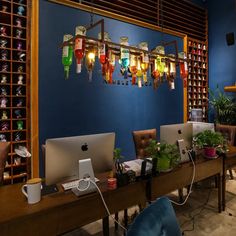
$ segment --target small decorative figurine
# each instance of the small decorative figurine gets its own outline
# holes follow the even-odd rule
[[[3,74],[1,76],[1,83],[7,83],[7,76]]]
[[[17,102],[16,106],[18,107],[22,107],[23,103],[23,99],[19,99]]]
[[[3,36],[7,36],[6,29],[6,27],[5,26],[1,26],[0,29],[0,35]]]
[[[1,129],[2,131],[6,131],[9,130],[9,124],[7,122],[3,122],[1,125]]]
[[[21,140],[21,136],[22,136],[20,132],[17,132],[15,135],[15,141],[20,141]]]
[[[16,19],[16,27],[22,27],[22,23],[21,19],[17,18]]]
[[[3,142],[7,142],[6,135],[4,134],[0,134],[0,141]]]
[[[3,60],[7,60],[8,58],[8,51],[6,50],[2,50],[1,53],[1,59]]]
[[[22,94],[22,87],[20,86],[19,85],[16,89],[16,96],[21,96]]]
[[[19,41],[17,43],[17,50],[21,50],[22,48],[22,43],[23,42]]]
[[[17,53],[18,57],[19,62],[20,61],[24,61],[24,58],[26,54],[22,52],[19,52]]]
[[[18,66],[17,71],[18,73],[22,73],[23,71],[23,66]]]
[[[8,111],[4,111],[3,110],[1,119],[3,120],[8,119],[7,112]]]
[[[2,48],[6,48],[7,40],[5,39],[0,39],[0,47]]]
[[[18,29],[16,31],[16,38],[21,38],[23,31],[24,30]]]
[[[21,118],[22,117],[21,112],[22,111],[18,109],[14,111],[15,114],[17,119]]]
[[[23,6],[19,6],[18,9],[18,10],[17,14],[21,16],[23,15],[23,13],[25,10]]]
[[[2,87],[1,88],[1,96],[7,96],[7,93],[6,88]]]
[[[22,130],[23,128],[23,121],[19,120],[21,121],[17,121],[17,128],[18,130]]]
[[[3,64],[2,66],[2,70],[0,71],[4,72],[8,72],[8,65],[7,64]]]
[[[18,82],[17,83],[18,85],[22,85],[23,83],[23,77],[24,76],[20,75],[18,77]]]
[[[7,104],[7,98],[1,98],[0,101],[0,107],[2,108],[6,108]]]
[[[2,11],[5,12],[7,12],[8,7],[4,5],[2,7]]]

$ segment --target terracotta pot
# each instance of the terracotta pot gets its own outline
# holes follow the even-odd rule
[[[214,147],[206,147],[205,146],[204,151],[205,156],[211,158],[216,157],[216,148]]]

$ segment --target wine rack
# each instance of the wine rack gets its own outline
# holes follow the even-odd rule
[[[189,38],[188,41],[188,77],[187,92],[188,90],[187,97],[188,115],[187,119],[191,121],[191,113],[192,109],[202,109],[202,117],[204,122],[208,122],[208,46],[206,42],[193,39]]]
[[[11,143],[11,148],[6,163],[4,174],[4,184],[11,184],[26,181],[30,174],[30,158],[17,155],[14,149],[23,147],[30,150],[30,132],[29,128],[30,120],[30,114],[29,110],[30,100],[29,88],[30,82],[30,56],[29,43],[30,27],[29,23],[30,7],[30,1],[26,0],[0,0],[0,141],[7,141]]]

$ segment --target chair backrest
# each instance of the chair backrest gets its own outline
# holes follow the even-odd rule
[[[150,141],[154,139],[155,141],[157,138],[157,130],[155,129],[148,129],[146,130],[133,131],[132,133],[135,147],[136,157],[137,158],[143,158],[148,157],[148,155],[146,151],[145,152],[145,148],[149,145]]]
[[[236,126],[227,125],[217,124],[216,125],[215,131],[216,130],[218,132],[222,133],[228,141],[228,144],[234,146],[232,145],[236,145]]]
[[[0,185],[3,184],[3,175],[6,162],[8,154],[10,150],[10,142],[0,142]]]
[[[181,236],[181,233],[179,225],[177,221],[175,213],[171,203],[167,197],[161,197],[151,204],[146,208],[136,217],[134,221],[129,228],[126,236],[142,236],[146,235],[151,236]]]

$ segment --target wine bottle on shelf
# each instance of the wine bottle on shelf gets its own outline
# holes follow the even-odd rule
[[[80,35],[85,36],[86,34],[86,28],[82,26],[77,26],[76,29],[76,33],[75,33],[77,37],[76,36],[74,50],[74,54],[76,58],[77,65],[76,70],[77,73],[81,73],[81,66],[82,60],[84,56],[85,48],[85,39],[81,37],[78,36]]]
[[[70,45],[67,45],[63,46],[62,59],[62,63],[64,67],[65,78],[68,79],[69,77],[69,73],[70,67],[72,63],[73,55],[73,49],[72,45],[68,44]],[[73,36],[68,34],[63,36],[63,42],[66,42],[70,40]]]

